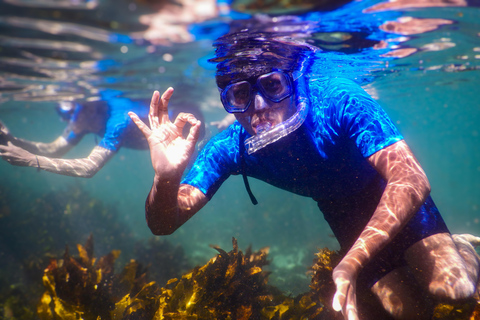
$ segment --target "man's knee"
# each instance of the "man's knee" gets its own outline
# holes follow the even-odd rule
[[[418,242],[406,251],[406,258],[410,267],[419,283],[431,293],[434,297],[439,299],[456,300],[468,299],[474,295],[476,288],[476,284],[478,277],[478,268],[475,268],[470,261],[466,261],[451,237],[449,233],[442,233],[433,235]]]
[[[429,288],[430,293],[436,297],[440,299],[455,300],[461,300],[471,298],[475,294],[476,288],[476,283],[472,282],[469,278],[465,270],[462,270],[462,268],[452,268],[451,270],[445,271],[444,277],[440,277],[430,283]]]

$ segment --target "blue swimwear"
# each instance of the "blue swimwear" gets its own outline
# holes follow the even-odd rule
[[[343,250],[348,250],[358,237],[375,210],[386,185],[385,181],[366,159],[376,152],[403,139],[397,129],[382,108],[360,87],[353,82],[343,79],[324,79],[309,82],[310,111],[304,124],[294,132],[274,143],[250,155],[244,153],[242,161],[239,152],[241,137],[249,137],[244,128],[237,122],[211,139],[201,152],[191,169],[182,182],[196,187],[211,199],[222,183],[231,175],[242,174],[243,167],[247,176],[259,179],[280,188],[315,200],[339,242]],[[405,264],[402,253],[414,243],[431,235],[448,230],[430,196],[425,203],[398,236],[360,272],[358,281],[370,287],[390,271]]]
[[[71,144],[76,144],[82,139],[85,134],[94,133],[102,138],[98,145],[108,150],[116,152],[122,147],[137,149],[147,149],[148,145],[143,135],[133,122],[128,115],[129,110],[135,112],[142,120],[147,121],[149,109],[149,101],[143,100],[132,100],[124,98],[113,98],[106,101],[98,101],[86,102],[77,106],[63,135],[66,140]]]
[[[128,115],[129,110],[136,113],[144,123],[149,123],[148,116],[150,101],[145,99],[133,100],[125,98],[112,97],[108,96],[108,100],[94,101],[82,103],[77,105],[66,129],[63,134],[68,143],[75,145],[82,139],[85,134],[92,133],[102,137],[98,145],[108,150],[116,152],[122,147],[133,149],[148,149],[148,144],[144,136]],[[175,119],[179,112],[185,112],[194,114],[197,119],[204,123],[204,119],[200,110],[194,105],[175,105],[169,104],[169,115],[170,119]],[[200,130],[200,139],[205,135],[205,128],[203,124]],[[184,129],[184,135],[188,134],[189,127],[187,124]]]

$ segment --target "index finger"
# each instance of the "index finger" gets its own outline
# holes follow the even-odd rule
[[[170,99],[173,94],[174,89],[170,86],[162,95],[160,101],[158,112],[159,112],[163,113],[161,114],[160,123],[165,123],[169,121],[168,112],[168,104]]]

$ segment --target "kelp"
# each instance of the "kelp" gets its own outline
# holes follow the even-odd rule
[[[233,238],[233,251],[227,252],[215,246],[219,254],[202,267],[197,267],[183,276],[180,280],[172,279],[164,289],[160,298],[163,308],[159,309],[156,319],[176,319],[179,315],[197,317],[201,319],[250,319],[252,314],[256,314],[272,300],[267,285],[268,273],[261,268],[269,263],[266,258],[269,249],[265,248],[257,252],[252,252],[249,247],[245,254],[238,250],[237,242]]]
[[[71,257],[67,246],[62,260],[52,259],[43,276],[43,280],[46,290],[38,306],[38,316],[41,320],[50,319],[79,319],[92,320],[135,319],[154,320],[195,319],[259,319],[270,320],[343,319],[342,315],[331,308],[335,287],[332,278],[332,270],[342,258],[342,254],[325,248],[318,251],[312,265],[310,291],[294,297],[284,295],[280,290],[268,284],[269,271],[263,270],[269,264],[267,247],[255,252],[249,246],[244,253],[239,250],[236,239],[232,238],[233,248],[229,253],[218,247],[214,247],[219,253],[203,266],[199,266],[179,278],[169,279],[162,288],[154,281],[148,282],[148,272],[137,261],[131,260],[119,275],[114,273],[114,262],[121,253],[115,250],[97,260],[93,255],[93,240],[90,236],[85,245],[77,245],[78,257]],[[461,319],[470,320],[477,319],[480,314],[480,305],[473,301],[458,305],[438,304],[432,319]],[[371,308],[369,296],[363,293],[358,295],[360,317],[366,319],[385,319],[389,318],[377,302],[377,308]],[[361,306],[373,309],[365,313]]]
[[[68,246],[62,260],[52,259],[43,276],[43,281],[46,291],[42,297],[37,310],[40,319],[83,319],[87,320],[106,319],[127,319],[134,314],[138,313],[147,317],[151,317],[156,309],[157,300],[153,298],[159,293],[155,283],[148,283],[146,276],[140,265],[133,260],[125,266],[122,272],[118,275],[114,274],[114,263],[121,251],[115,250],[97,260],[93,255],[93,239],[90,235],[85,245],[76,245],[80,256],[76,258],[70,256]]]
[[[443,303],[438,304],[435,308],[432,319],[437,320],[437,319],[448,320],[476,320],[480,319],[480,302],[477,296],[477,301],[471,301],[455,305]]]
[[[327,314],[329,319],[344,319],[338,312],[335,312],[331,306],[336,289],[335,285],[332,278],[332,273],[334,268],[340,261],[343,255],[336,251],[329,250],[328,248],[322,248],[315,254],[315,258],[312,265],[311,270],[312,277],[310,287],[310,296],[313,301],[318,301],[323,307],[322,311]]]
[[[171,279],[161,288],[154,282],[148,282],[146,275],[135,261],[131,261],[118,276],[114,274],[113,265],[120,252],[114,251],[99,259],[93,258],[93,241],[91,236],[85,245],[77,245],[79,256],[75,258],[70,255],[67,247],[62,260],[52,259],[44,274],[43,280],[46,290],[38,306],[38,315],[40,319],[107,319],[241,319],[307,319],[318,312],[318,303],[313,302],[309,294],[293,298],[285,296],[277,289],[268,285],[269,272],[263,269],[270,263],[267,259],[268,247],[253,253],[250,246],[244,253],[239,250],[236,239],[232,239],[233,249],[229,252],[217,247],[218,254],[203,266],[195,268],[178,279]]]
[[[100,252],[112,252],[116,270],[128,265],[127,269],[135,271],[139,266],[146,267],[141,272],[149,275],[150,279],[162,284],[174,277],[179,277],[192,267],[180,246],[174,246],[166,240],[153,237],[147,242],[137,240],[133,234],[128,232],[115,206],[105,204],[101,199],[93,197],[78,184],[72,184],[61,190],[53,191],[40,196],[32,193],[15,194],[13,189],[0,186],[0,238],[1,242],[0,255],[2,262],[0,273],[0,320],[4,314],[6,319],[32,319],[37,310],[37,305],[45,290],[41,280],[45,275],[45,269],[49,267],[55,269],[51,264],[54,258],[63,258],[56,260],[58,269],[64,267],[65,260],[62,256],[66,243],[71,247],[71,252],[77,255],[76,243],[85,244],[84,251],[88,247],[85,243],[89,233],[93,234],[96,246]],[[65,299],[70,296],[70,292],[62,292]],[[70,258],[66,260],[68,265],[74,265]],[[116,249],[120,249],[123,254],[119,255]],[[85,298],[80,304],[87,303]],[[136,295],[129,295],[130,300]],[[126,298],[122,303],[130,301]],[[89,248],[89,255],[93,254]],[[130,259],[135,259],[134,264]],[[102,273],[107,274],[104,269]]]

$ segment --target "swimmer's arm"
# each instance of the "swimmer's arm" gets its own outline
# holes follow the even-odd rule
[[[145,208],[147,224],[154,235],[167,235],[171,234],[188,220],[196,213],[208,202],[208,198],[198,189],[189,185],[176,183],[169,181],[163,181],[157,177],[155,177],[153,186],[147,198]]]
[[[39,169],[58,174],[76,177],[80,177],[89,178],[94,176],[113,156],[116,152],[97,146],[95,147],[87,158],[75,159],[68,159],[52,158],[33,154],[19,147],[15,146],[10,142],[5,146],[0,144],[0,155],[4,160],[13,165],[35,167]]]
[[[424,171],[405,142],[402,140],[377,152],[368,158],[369,163],[378,171],[387,182],[386,188],[372,217],[352,247],[334,270],[334,277],[337,287],[337,293],[334,300],[334,306],[337,310],[341,308],[346,311],[352,308],[351,296],[346,298],[351,290],[345,287],[351,286],[350,280],[355,280],[362,267],[366,265],[379,251],[385,247],[409,221],[426,199],[430,192],[430,185]]]
[[[58,137],[57,139],[50,143],[35,142],[19,138],[12,135],[7,127],[0,120],[0,136],[6,141],[10,141],[13,145],[21,148],[28,151],[33,154],[46,156],[51,157],[60,157],[67,153],[74,145],[70,143],[62,136]]]
[[[48,143],[38,142],[31,141],[19,138],[14,137],[10,140],[14,145],[24,149],[34,154],[49,157],[61,157],[74,147],[74,145],[69,143],[62,135],[52,142]]]
[[[96,145],[88,157],[76,159],[69,159],[51,158],[43,156],[37,156],[38,160],[38,167],[43,170],[54,173],[64,175],[75,177],[90,178],[94,176],[115,154],[115,152]]]

